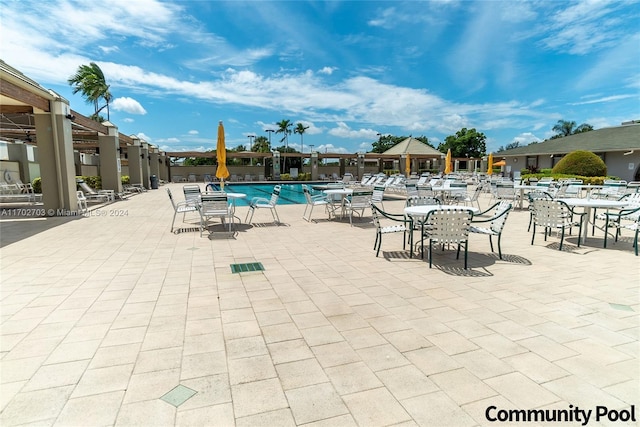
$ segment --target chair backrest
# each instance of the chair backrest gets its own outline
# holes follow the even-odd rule
[[[437,198],[432,196],[414,196],[406,199],[406,207],[414,206],[429,205],[440,205],[441,201]]]
[[[78,185],[84,193],[85,193],[93,195],[98,194],[95,190],[88,185],[84,180],[78,180],[77,183]]]
[[[201,196],[201,206],[200,208],[203,215],[223,215],[228,213],[229,209],[228,200],[226,194],[220,192],[218,193],[203,193]]]
[[[414,183],[406,183],[405,186],[407,194],[407,197],[419,196],[418,195],[417,185]]]
[[[430,212],[425,220],[429,227],[429,238],[440,243],[458,244],[467,241],[469,232],[469,227],[471,223],[473,215],[472,211],[468,209],[438,209]]]
[[[312,198],[309,190],[307,185],[306,184],[302,184],[302,188],[307,204],[313,204]]]
[[[273,190],[269,201],[269,205],[274,206],[276,205],[280,195],[281,187],[280,185],[276,185]]]
[[[171,191],[169,188],[166,188],[166,190],[172,205],[175,211],[177,208],[175,202],[173,199]]]
[[[375,203],[376,202],[382,202],[384,197],[385,187],[381,186],[374,186],[371,199],[371,202]]]
[[[572,215],[572,211],[566,203],[560,200],[536,199],[533,202],[533,219],[536,225],[547,227],[562,227],[566,225],[571,221]]]
[[[512,204],[507,201],[501,201],[496,207],[494,214],[490,222],[490,228],[494,233],[500,234],[506,222],[508,215],[512,208]]]
[[[85,201],[87,200],[85,194],[84,195],[83,191],[78,190],[77,193],[77,200],[80,201]]]
[[[473,194],[471,198],[471,201],[474,202],[478,201],[480,194],[482,193],[484,189],[484,185],[482,184],[478,184],[475,189]]]
[[[372,200],[371,201],[373,192],[370,190],[366,190],[362,191],[353,191],[350,200],[350,205],[352,208],[359,207],[365,207],[370,205]]]
[[[196,203],[200,201],[201,190],[199,186],[200,185],[184,185],[183,187],[183,191],[185,198],[186,201],[192,203]]]

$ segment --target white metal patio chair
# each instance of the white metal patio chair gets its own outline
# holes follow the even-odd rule
[[[407,248],[406,247],[407,233],[409,237],[410,248],[412,246],[411,236],[412,220],[406,217],[402,214],[394,214],[385,212],[375,205],[371,203],[372,215],[372,220],[376,228],[376,238],[374,244],[374,250],[376,250],[376,257],[378,257],[382,241],[382,236],[386,234],[399,233],[404,233],[403,240],[403,249]],[[391,220],[392,225],[383,225],[383,220],[385,224]]]
[[[424,240],[429,239],[429,267],[432,268],[433,252],[433,245],[436,244],[444,245],[453,244],[457,245],[456,259],[459,259],[460,249],[464,244],[464,269],[467,269],[468,239],[473,213],[470,209],[438,209],[430,212],[425,219],[425,233],[422,237],[422,257],[424,257]]]
[[[307,222],[311,222],[311,217],[314,206],[324,206],[326,212],[329,216],[330,219],[332,215],[335,215],[335,208],[333,203],[324,195],[311,195],[307,185],[302,184],[302,189],[305,196],[306,203],[304,212],[303,213],[303,217]],[[308,210],[308,216],[306,215]]]
[[[560,200],[533,199],[533,222],[532,239],[531,243],[533,246],[537,225],[544,228],[545,242],[553,229],[561,231],[561,237],[559,250],[562,250],[565,233],[565,229],[570,229],[575,226],[579,226],[578,239],[578,248],[580,246],[585,212],[580,213],[575,211],[564,202]],[[578,221],[574,220],[574,216],[579,216]]]
[[[499,259],[502,259],[501,245],[501,235],[508,216],[512,208],[512,204],[507,201],[502,201],[495,204],[484,212],[493,212],[492,217],[484,219],[481,214],[480,216],[475,216],[469,229],[470,233],[488,235],[490,243],[491,251],[494,252],[492,237],[496,235],[499,257]],[[488,226],[478,226],[482,223],[488,223]]]
[[[220,218],[223,224],[228,221],[229,227],[229,231],[231,232],[234,219],[233,211],[229,203],[225,193],[203,193],[201,196],[201,203],[197,207],[201,217],[200,228],[200,234],[201,238],[205,228],[208,229],[210,218]]]
[[[360,191],[362,190],[354,190],[350,197],[345,200],[345,211],[348,213],[351,227],[353,224],[353,217],[354,213],[362,218],[364,214],[364,210],[370,207],[373,192],[370,190]]]
[[[185,213],[192,212],[197,212],[197,206],[193,204],[189,204],[185,201],[179,202],[176,203],[173,198],[172,194],[169,188],[166,188],[167,192],[172,205],[174,210],[174,213],[171,225],[171,232],[174,232],[174,225],[176,217],[178,213],[183,213],[183,223],[187,214]]]
[[[280,195],[281,187],[280,185],[275,185],[270,198],[269,199],[261,197],[255,197],[250,201],[249,208],[247,215],[245,219],[245,223],[250,224],[256,209],[269,209],[271,212],[275,223],[278,224],[280,223],[279,217],[277,213],[276,206]]]

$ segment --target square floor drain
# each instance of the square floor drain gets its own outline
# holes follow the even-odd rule
[[[180,406],[190,398],[198,392],[182,385],[178,385],[173,389],[160,398],[162,400],[176,407]]]
[[[230,265],[232,273],[250,272],[255,271],[264,271],[264,268],[262,264],[258,262],[254,263],[251,263],[233,264]]]
[[[629,311],[634,311],[632,307],[627,305],[613,303],[609,303],[609,305],[613,308],[618,310]]]

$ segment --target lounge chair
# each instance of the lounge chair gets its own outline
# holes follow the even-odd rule
[[[80,189],[84,194],[88,202],[94,201],[103,202],[109,202],[115,200],[115,192],[112,190],[101,190],[97,191],[92,188],[82,179],[78,179],[77,184]]]
[[[583,221],[586,212],[579,213],[575,211],[564,202],[559,200],[533,199],[533,227],[531,244],[534,245],[536,226],[540,226],[544,228],[545,242],[552,229],[561,230],[561,237],[559,250],[562,250],[565,232],[565,229],[575,226],[579,227],[578,241],[577,246],[580,247],[582,233]],[[574,220],[574,216],[579,216],[578,221]]]
[[[277,201],[278,201],[281,189],[281,185],[275,185],[270,198],[268,199],[260,197],[254,197],[250,202],[249,206],[249,210],[245,219],[245,223],[250,224],[256,209],[270,209],[273,217],[276,224],[280,223],[276,208]]]
[[[185,197],[185,201],[190,205],[195,206],[199,204],[201,199],[200,200],[201,194],[201,190],[199,185],[183,185],[183,192]]]

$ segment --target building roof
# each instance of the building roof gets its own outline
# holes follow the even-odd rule
[[[543,154],[564,154],[578,150],[583,150],[596,153],[607,152],[624,151],[640,149],[640,122],[631,124],[595,130],[555,139],[499,152],[499,156],[545,155]]]
[[[397,155],[407,154],[414,155],[430,155],[435,157],[439,157],[443,155],[443,153],[424,143],[412,137],[408,137],[388,150],[382,154]]]

